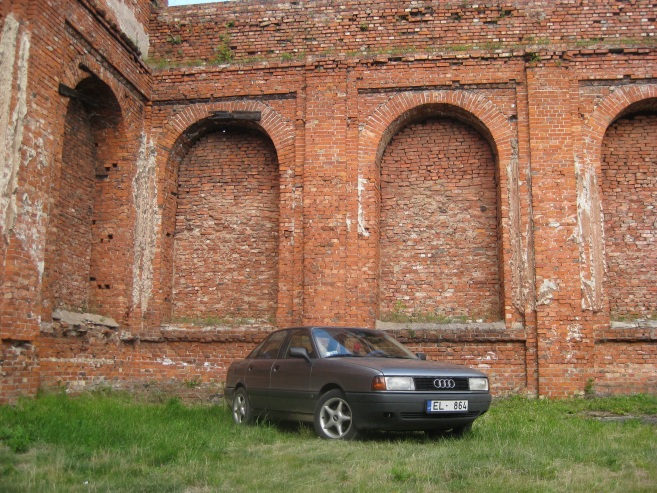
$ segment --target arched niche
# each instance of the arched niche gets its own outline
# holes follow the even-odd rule
[[[43,296],[44,316],[49,317],[53,310],[60,309],[98,313],[122,322],[127,316],[127,281],[131,239],[122,221],[130,201],[129,190],[124,190],[128,156],[122,110],[113,90],[97,76],[88,76],[79,82],[69,96],[64,122],[62,154],[53,178],[44,267]]]
[[[411,109],[392,122],[381,141],[378,156],[380,198],[379,205],[379,256],[380,260],[379,316],[384,320],[410,320],[432,322],[463,321],[475,320],[491,322],[502,320],[503,289],[501,264],[502,238],[500,231],[499,180],[497,152],[493,138],[484,124],[470,112],[449,104],[427,104]]]
[[[190,126],[177,141],[169,158],[167,168],[169,188],[163,216],[163,229],[168,232],[164,252],[171,252],[168,260],[171,270],[170,293],[168,298],[172,321],[214,324],[234,320],[271,321],[275,319],[278,303],[280,168],[277,152],[271,139],[258,123],[241,121],[225,122],[206,118]]]
[[[606,130],[601,147],[600,186],[604,216],[604,244],[606,263],[606,284],[611,320],[621,320],[647,318],[657,318],[657,138],[657,97],[638,101],[624,108]]]

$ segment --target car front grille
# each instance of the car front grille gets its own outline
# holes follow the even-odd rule
[[[469,391],[469,382],[468,378],[433,377],[414,377],[415,389],[417,391],[433,391],[450,392]]]

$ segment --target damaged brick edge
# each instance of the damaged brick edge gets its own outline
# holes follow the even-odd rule
[[[170,342],[191,342],[214,343],[231,343],[236,342],[257,344],[276,328],[274,326],[263,324],[243,326],[211,326],[199,328],[192,328],[166,325],[160,328],[160,333],[163,341]]]
[[[236,326],[210,326],[199,328],[184,327],[165,325],[147,333],[137,334],[127,331],[119,331],[120,326],[113,318],[91,313],[81,313],[62,310],[55,310],[52,315],[52,322],[45,322],[41,324],[41,334],[56,337],[70,337],[99,336],[129,344],[133,344],[141,342],[158,343],[173,342],[204,343],[250,343],[257,344],[276,328],[266,324],[250,324],[246,327],[242,325]]]
[[[601,328],[596,330],[594,336],[596,343],[621,342],[627,343],[630,342],[642,342],[653,343],[657,342],[657,320],[641,319],[629,322],[611,322],[610,328]]]
[[[501,342],[526,342],[527,338],[524,327],[515,327],[507,329],[504,322],[478,323],[452,323],[448,324],[426,323],[401,323],[376,321],[376,328],[386,331],[402,342],[444,342],[459,343],[478,342],[482,343]]]
[[[126,333],[118,332],[120,326],[115,320],[110,317],[91,313],[82,313],[63,310],[55,310],[52,314],[52,322],[42,322],[41,327],[41,333],[45,335],[76,337],[83,336],[87,334],[100,335],[110,338],[117,337],[123,339]]]

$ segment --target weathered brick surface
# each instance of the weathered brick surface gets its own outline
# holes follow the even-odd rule
[[[413,314],[495,321],[501,319],[498,258],[497,203],[495,163],[488,143],[476,130],[458,121],[440,118],[409,125],[397,134],[386,148],[381,165],[381,295],[380,309],[382,313],[398,312]]]
[[[36,348],[31,342],[7,340],[3,339],[0,348],[0,387],[1,391],[0,400],[3,402],[16,400],[20,397],[26,395],[34,395],[39,387],[39,369],[40,363]]]
[[[278,164],[275,151],[270,141],[257,133],[249,133],[229,127],[201,138],[188,153],[182,163],[178,176],[178,201],[176,219],[174,269],[175,275],[173,291],[174,318],[235,317],[239,318],[274,319],[276,312],[277,296],[279,197]]]
[[[605,246],[608,269],[609,301],[612,318],[638,318],[657,315],[657,229],[655,225],[657,217],[657,156],[657,114],[639,115],[628,118],[623,118],[613,123],[606,132],[602,150],[603,160],[601,164],[602,176],[601,185],[605,218]]]
[[[336,2],[325,0],[308,5],[302,2],[268,3],[248,2],[231,2],[218,5],[185,7],[161,10],[157,15],[158,29],[151,34],[154,58],[185,63],[191,60],[212,63],[221,62],[225,49],[230,47],[236,59],[247,61],[266,59],[288,60],[307,55],[340,53],[374,55],[382,53],[403,53],[408,51],[466,53],[475,48],[512,50],[522,47],[561,46],[565,45],[594,46],[601,40],[614,37],[628,39],[649,33],[656,28],[653,2],[649,0],[638,1],[628,5],[619,1],[590,2],[586,1],[488,2],[473,4],[458,2],[415,2],[411,4],[383,1],[357,1]]]
[[[47,305],[46,316],[61,304],[68,308],[89,312],[90,271],[92,240],[92,227],[95,192],[95,150],[92,127],[89,115],[81,102],[71,101],[67,113],[65,125],[65,142],[62,154],[62,165],[58,175],[55,179],[55,188],[47,245],[46,264],[48,269],[44,274],[44,289],[50,291],[49,296],[44,296],[45,300],[53,301]]]
[[[243,356],[275,327],[296,324],[380,325],[431,357],[487,370],[496,394],[573,395],[592,387],[603,393],[654,392],[657,376],[654,330],[657,215],[655,207],[656,23],[653,1],[496,1],[474,5],[438,2],[232,2],[167,9],[149,0],[8,0],[0,2],[0,165],[0,275],[1,401],[32,393],[40,386],[138,385],[175,380],[221,384],[230,360]],[[464,317],[470,324],[408,325],[416,315]],[[232,120],[227,127],[211,117],[217,112],[258,112],[259,121]],[[94,312],[94,316],[62,315],[61,309]],[[392,313],[397,324],[387,325],[379,320]]]
[[[657,376],[655,372],[655,360],[657,356],[657,323],[652,322],[642,328],[642,323],[631,323],[619,324],[626,326],[601,329],[596,331],[595,364],[596,373],[591,375],[591,383],[594,387],[595,392],[602,394],[626,394],[630,388],[632,392],[654,393],[657,382]]]

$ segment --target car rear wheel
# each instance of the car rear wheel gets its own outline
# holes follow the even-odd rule
[[[236,424],[249,424],[252,419],[252,413],[249,398],[244,388],[239,388],[235,393],[234,398],[233,396],[232,411],[233,419]]]
[[[316,432],[319,437],[326,439],[333,439],[352,440],[357,434],[357,429],[353,419],[352,411],[342,391],[335,389],[324,393],[319,400],[315,411],[314,424]]]

